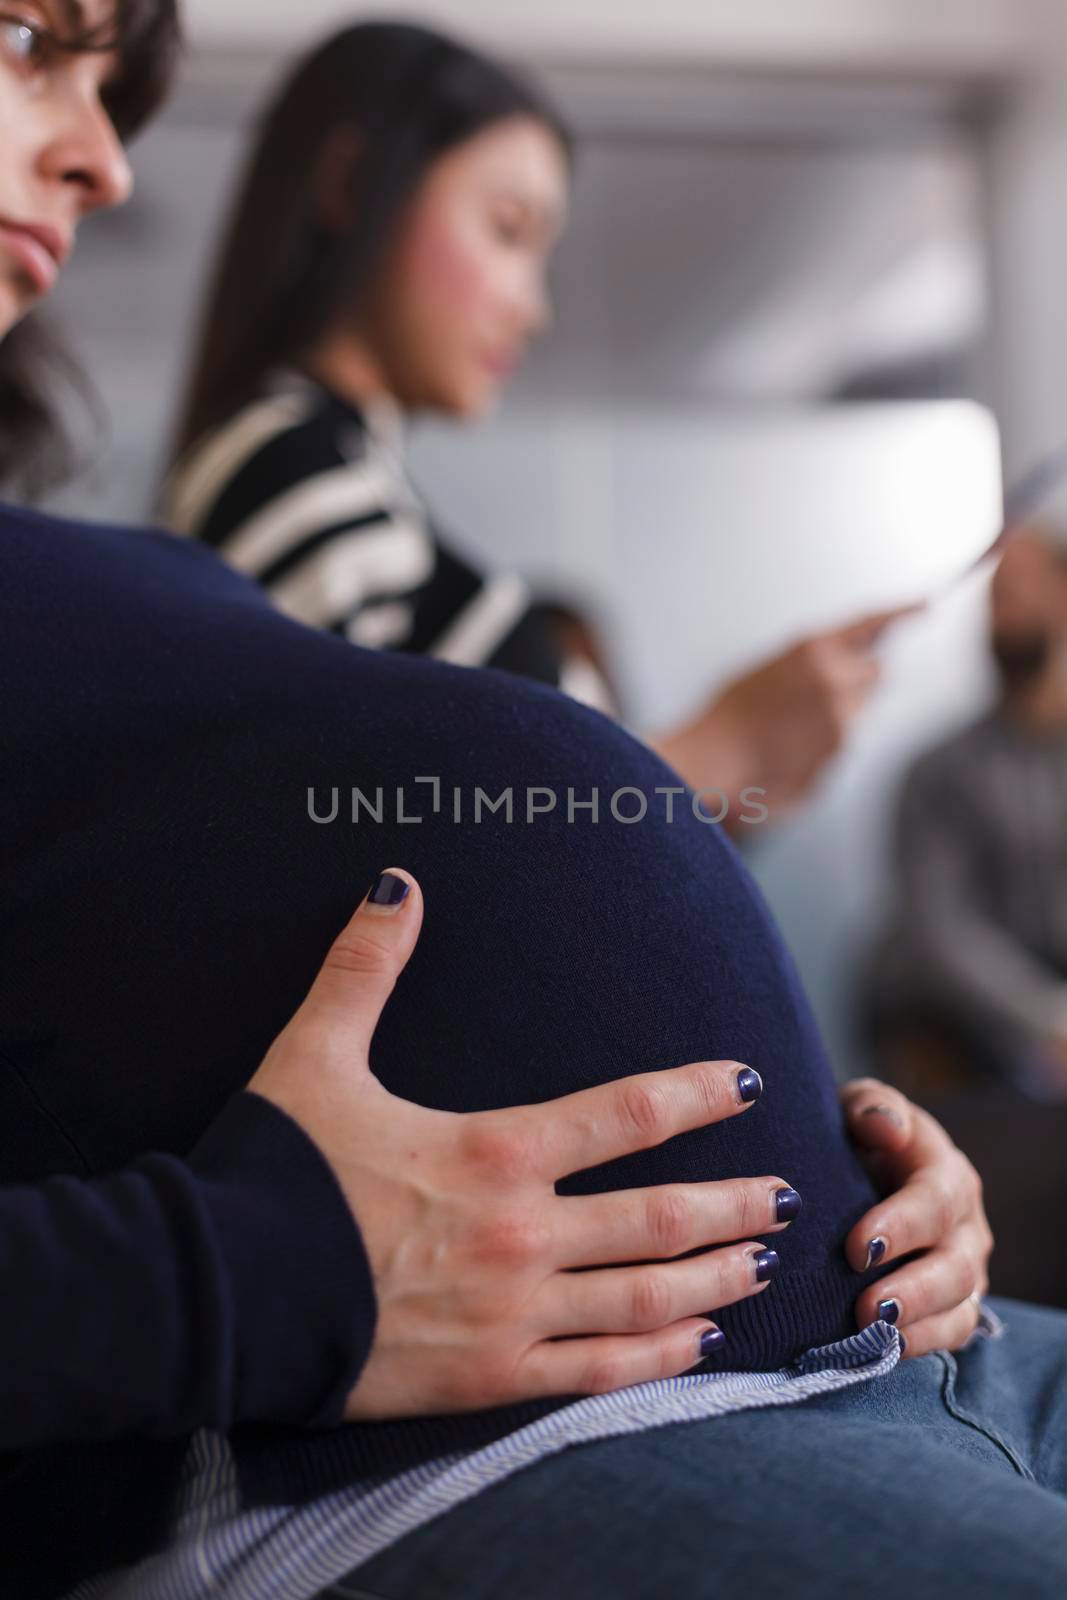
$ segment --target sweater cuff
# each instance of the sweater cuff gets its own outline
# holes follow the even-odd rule
[[[213,1221],[230,1280],[236,1414],[239,1419],[320,1427],[341,1423],[344,1404],[367,1359],[374,1338],[377,1310],[373,1279],[362,1236],[334,1172],[316,1144],[294,1119],[260,1094],[245,1089],[230,1100],[190,1153],[189,1164],[202,1180],[201,1191]]]

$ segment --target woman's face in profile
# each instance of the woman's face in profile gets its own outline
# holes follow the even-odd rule
[[[424,180],[385,262],[373,304],[373,343],[396,397],[407,407],[436,409],[458,415],[479,415],[489,408],[531,340],[550,320],[545,270],[565,220],[568,174],[565,156],[555,135],[534,117],[518,116],[496,123],[440,157]]]
[[[119,62],[115,53],[65,50],[62,43],[109,22],[114,8],[110,0],[0,0],[0,146],[5,154],[0,173],[0,338],[50,292],[71,250],[79,222],[93,210],[122,203],[131,193],[132,181],[126,155],[100,98]]]

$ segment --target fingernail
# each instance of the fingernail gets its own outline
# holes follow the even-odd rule
[[[892,1325],[896,1323],[900,1314],[900,1305],[895,1299],[888,1299],[878,1303],[878,1316],[880,1320]]]
[[[799,1193],[791,1187],[781,1187],[775,1193],[775,1199],[776,1221],[781,1222],[789,1222],[795,1219],[802,1209],[803,1201]]]
[[[740,1100],[744,1103],[754,1102],[762,1094],[763,1084],[760,1074],[753,1069],[746,1067],[737,1074],[736,1083]]]
[[[753,1259],[756,1281],[761,1283],[771,1280],[779,1270],[780,1262],[778,1254],[773,1250],[764,1250],[755,1255]]]
[[[863,1270],[867,1270],[881,1262],[886,1253],[887,1245],[884,1237],[878,1236],[868,1241],[867,1256]]]
[[[726,1335],[716,1327],[712,1326],[700,1336],[700,1353],[702,1358],[715,1354],[726,1345]]]
[[[367,896],[369,902],[381,906],[392,908],[399,906],[409,894],[410,885],[407,881],[389,872],[383,872],[378,878]]]
[[[880,1115],[886,1118],[899,1128],[904,1128],[903,1118],[893,1108],[882,1105],[866,1106],[859,1115],[864,1116]]]

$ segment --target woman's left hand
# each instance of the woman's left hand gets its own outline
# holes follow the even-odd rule
[[[877,1263],[920,1254],[864,1290],[857,1302],[857,1323],[862,1328],[881,1318],[894,1323],[904,1337],[908,1359],[939,1349],[958,1349],[968,1342],[979,1320],[978,1298],[988,1290],[988,1262],[994,1243],[983,1205],[981,1178],[933,1117],[888,1086],[871,1078],[846,1083],[841,1092],[848,1130],[886,1197],[859,1221],[846,1240],[846,1258],[857,1272]]]

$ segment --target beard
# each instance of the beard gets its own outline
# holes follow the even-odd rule
[[[994,634],[991,640],[991,650],[1003,687],[1009,694],[1028,687],[1041,677],[1049,663],[1052,647],[1050,636],[1042,631],[1035,630],[1025,634]]]

